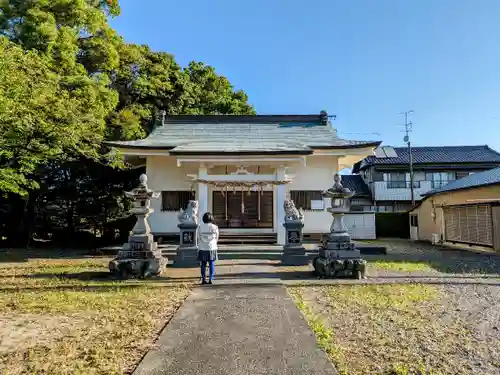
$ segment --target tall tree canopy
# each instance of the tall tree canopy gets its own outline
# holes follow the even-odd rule
[[[131,174],[118,171],[107,156],[102,140],[124,140],[142,138],[152,130],[161,110],[165,110],[170,114],[255,114],[244,91],[236,91],[226,78],[217,74],[214,68],[199,62],[192,62],[186,67],[181,67],[169,53],[152,51],[148,46],[128,44],[109,26],[108,19],[120,15],[118,0],[0,0],[0,194],[12,209],[0,211],[0,238],[12,228],[26,228],[37,212],[46,212],[41,216],[53,218],[53,208],[57,207],[65,225],[72,230],[89,225],[93,220],[89,215],[102,218],[99,224],[123,214],[124,207],[118,195]],[[2,213],[20,209],[24,214],[2,226]],[[93,208],[81,204],[87,198]],[[107,185],[112,193],[102,193]],[[79,206],[87,213],[78,212]]]
[[[248,97],[243,91],[235,91],[227,78],[217,75],[214,68],[198,62],[191,62],[188,67],[182,68],[176,63],[174,57],[168,53],[151,51],[149,47],[127,44],[122,44],[119,51],[120,59],[120,66],[113,74],[112,86],[119,94],[119,103],[109,122],[109,137],[116,139],[136,139],[144,136],[151,130],[160,110],[166,109],[169,114],[255,114],[254,109],[247,103]]]
[[[30,189],[39,187],[35,179],[28,180],[36,171],[38,167],[54,159],[65,160],[69,151],[94,159],[99,159],[99,151],[103,133],[106,128],[104,118],[117,103],[117,96],[113,91],[97,85],[87,76],[75,77],[70,81],[51,71],[46,57],[34,51],[25,52],[21,47],[1,37],[0,42],[0,191],[24,194]]]

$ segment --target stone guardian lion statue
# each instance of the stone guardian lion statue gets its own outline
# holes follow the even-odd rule
[[[181,209],[178,215],[178,219],[180,223],[189,223],[187,222],[198,224],[198,201],[194,200],[190,200],[187,206],[186,210]]]
[[[285,221],[299,221],[303,222],[304,220],[304,213],[302,209],[302,208],[297,209],[293,200],[285,200],[283,205],[285,213]]]

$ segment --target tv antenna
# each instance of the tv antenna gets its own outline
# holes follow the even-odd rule
[[[397,113],[405,116],[405,135],[403,139],[406,144],[407,142],[408,149],[409,161],[410,187],[412,207],[416,206],[415,205],[414,184],[413,162],[411,144],[409,134],[412,130],[412,122],[408,120],[408,115],[414,112],[413,110],[402,112]]]
[[[412,130],[412,122],[410,121],[408,121],[408,115],[414,112],[413,110],[408,110],[410,111],[400,112],[397,114],[404,115],[405,117],[405,135],[403,139],[405,143],[408,143],[410,141],[409,134]]]

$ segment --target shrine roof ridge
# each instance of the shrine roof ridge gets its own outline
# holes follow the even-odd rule
[[[166,125],[170,123],[181,123],[185,124],[190,123],[203,123],[207,124],[222,123],[235,123],[249,124],[253,123],[258,124],[283,123],[307,123],[321,125],[326,125],[327,114],[325,113],[324,115],[320,114],[287,115],[167,115],[164,119],[164,124]]]

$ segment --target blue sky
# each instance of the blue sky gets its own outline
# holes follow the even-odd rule
[[[375,139],[394,146],[403,145],[403,118],[397,112],[414,109],[412,141],[415,146],[436,145],[488,144],[500,152],[500,0],[284,0],[192,0],[183,2],[171,0],[121,0],[122,15],[111,23],[128,42],[148,44],[153,50],[171,52],[182,66],[193,60],[202,61],[215,67],[219,74],[226,75],[236,88],[245,90],[259,114],[316,113],[323,109],[338,116],[334,124],[342,137],[352,139]]]

